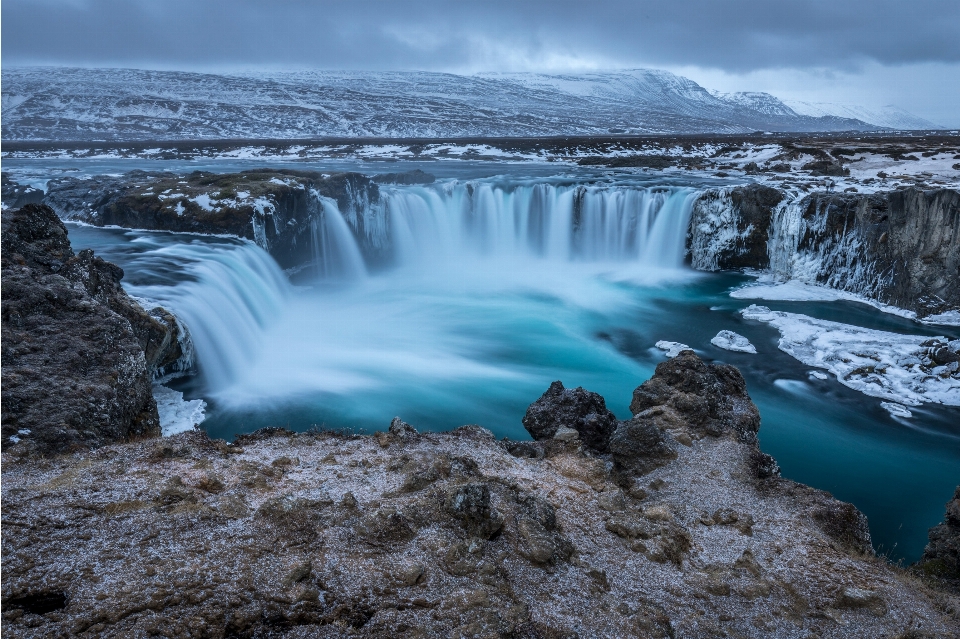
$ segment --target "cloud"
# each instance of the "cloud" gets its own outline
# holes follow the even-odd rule
[[[784,91],[814,86],[838,95],[858,84],[867,93],[868,83],[894,77],[908,80],[914,91],[908,97],[960,119],[960,97],[928,70],[944,69],[948,78],[956,78],[960,63],[960,3],[955,0],[797,0],[792,2],[701,0],[679,1],[485,0],[323,0],[3,0],[2,57],[6,65],[45,64],[223,71],[258,69],[430,70],[467,73],[485,70],[558,72],[641,67],[699,70],[699,76],[724,79],[719,88],[760,89],[739,82],[761,78],[765,88]],[[919,69],[925,82],[918,90],[912,74],[878,71]]]
[[[778,67],[855,69],[871,61],[886,65],[934,62],[960,63],[960,4],[956,2],[824,1],[791,2],[702,0],[689,2],[476,1],[442,2],[435,0],[374,1],[134,0],[7,0],[3,3],[2,54],[7,63],[97,64],[208,68],[291,65],[328,68],[454,70],[483,66],[487,70],[554,70],[565,63],[579,69],[592,64],[623,66],[654,65],[692,65],[741,72]]]

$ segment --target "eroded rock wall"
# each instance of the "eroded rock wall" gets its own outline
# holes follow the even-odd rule
[[[159,420],[150,385],[153,372],[180,358],[176,321],[162,308],[149,314],[127,296],[120,285],[122,269],[95,256],[90,250],[73,253],[65,227],[51,208],[32,203],[15,211],[3,211],[2,232],[2,439],[4,450],[14,443],[21,452],[54,453],[81,447],[93,447],[134,437],[159,435]]]

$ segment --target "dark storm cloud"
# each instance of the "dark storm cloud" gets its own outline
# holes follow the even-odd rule
[[[2,7],[2,58],[4,63],[139,66],[173,68],[300,67],[342,69],[506,70],[691,65],[739,73],[775,67],[854,69],[869,61],[887,65],[960,61],[960,1],[780,1],[602,2],[573,1],[553,2],[439,2],[427,0],[397,0],[393,2],[276,0],[4,0]]]

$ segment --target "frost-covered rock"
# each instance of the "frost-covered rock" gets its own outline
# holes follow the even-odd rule
[[[721,330],[715,337],[711,339],[711,343],[720,348],[731,351],[756,354],[756,348],[747,338],[732,331],[726,330]]]
[[[767,246],[772,211],[784,197],[782,191],[758,184],[751,184],[746,186],[706,191],[698,199],[693,207],[687,241],[693,268],[710,271],[748,267],[758,269],[766,268],[769,262]]]
[[[813,318],[805,315],[772,310],[763,306],[752,305],[740,312],[744,318],[764,322],[778,329],[780,333],[779,348],[805,364],[829,370],[843,384],[868,395],[907,405],[917,405],[926,402],[960,406],[960,374],[951,345],[946,339],[897,334]]]

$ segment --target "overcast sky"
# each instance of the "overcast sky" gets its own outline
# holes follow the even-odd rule
[[[960,126],[960,0],[813,0],[790,2],[783,0],[602,1],[393,0],[380,2],[357,0],[2,0],[2,65],[44,64],[222,71],[264,69],[430,70],[464,73],[499,70],[558,72],[645,67],[666,69],[688,76],[709,89],[767,91],[781,98],[854,103],[872,107],[894,104],[946,126]]]

